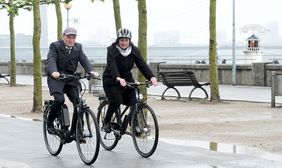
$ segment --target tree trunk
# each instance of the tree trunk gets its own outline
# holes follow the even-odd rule
[[[118,31],[122,26],[122,24],[120,12],[120,5],[119,0],[113,0],[113,4],[114,14],[115,19],[116,31]]]
[[[34,71],[33,69],[34,77],[34,81],[33,100],[33,107],[31,112],[42,112],[42,87],[41,68],[41,63],[40,44],[40,36],[41,30],[40,11],[39,4],[40,0],[33,0],[33,13],[34,21],[33,40],[33,55],[34,53],[33,61],[33,65]]]
[[[209,64],[210,76],[210,96],[211,94],[210,100],[211,102],[216,103],[220,101],[219,91],[218,82],[217,62],[217,57],[216,38],[216,0],[210,0],[210,35],[209,54],[209,60],[210,66]]]
[[[146,0],[138,0],[139,21],[138,39],[138,47],[140,50],[140,52],[144,60],[147,61],[147,13],[146,4]],[[147,89],[144,85],[140,90],[144,97],[144,100],[147,100]],[[138,81],[145,81],[145,79],[141,72],[139,70],[138,72]]]
[[[13,12],[9,12],[9,21],[10,37],[10,86],[16,86],[16,68],[15,51],[15,39],[14,24],[14,20],[15,14]],[[13,4],[13,0],[9,0],[9,4]]]
[[[57,20],[57,40],[61,40],[62,38],[62,17],[60,4],[60,0],[54,0],[56,12]]]

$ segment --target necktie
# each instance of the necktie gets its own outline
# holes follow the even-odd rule
[[[71,48],[67,48],[66,46],[67,53],[70,54],[72,49]]]

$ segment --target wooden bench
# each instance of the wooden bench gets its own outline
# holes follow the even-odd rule
[[[6,77],[11,75],[3,74],[0,73],[0,79],[3,78],[7,81],[8,85],[9,84],[9,80],[7,79],[8,78]]]
[[[164,99],[164,95],[167,90],[172,88],[173,89],[177,92],[178,96],[178,100],[181,97],[179,91],[174,87],[177,86],[194,86],[194,88],[190,91],[189,98],[191,101],[193,91],[197,89],[198,88],[204,91],[207,99],[208,97],[208,95],[206,91],[202,86],[206,86],[211,84],[209,82],[199,83],[196,77],[194,72],[190,71],[173,71],[171,72],[159,72],[159,75],[163,84],[167,86],[167,87],[162,94],[162,97],[160,98]]]

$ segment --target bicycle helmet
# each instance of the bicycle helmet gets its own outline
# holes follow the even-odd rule
[[[132,35],[131,31],[129,29],[125,28],[120,28],[117,32],[117,38],[127,38],[131,39]]]

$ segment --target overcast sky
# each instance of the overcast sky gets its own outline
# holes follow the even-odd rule
[[[149,43],[153,40],[154,34],[159,32],[178,31],[180,34],[180,42],[185,43],[208,43],[209,35],[209,0],[147,0],[148,24],[148,29]],[[88,0],[73,0],[73,6],[70,10],[70,18],[74,18],[78,19],[78,23],[70,22],[70,26],[77,28],[79,34],[78,41],[90,40],[100,33],[107,32],[111,38],[115,37],[114,17],[113,13],[112,0],[105,0],[104,3],[97,0],[93,3]],[[236,0],[236,39],[240,40],[245,39],[248,35],[240,32],[238,29],[248,24],[260,24],[266,27],[268,22],[277,22],[282,23],[282,0]],[[233,0],[217,0],[217,29],[219,33],[223,33],[231,42],[232,34],[232,4]],[[138,28],[138,12],[136,0],[120,0],[123,27],[127,27],[133,31],[133,38],[136,40]],[[33,28],[33,23],[32,12],[20,11],[20,15],[15,18],[15,32],[18,33],[32,34]],[[49,42],[56,40],[56,19],[54,6],[48,5],[48,22]],[[6,12],[1,11],[0,18],[1,25],[0,34],[9,34],[8,19]],[[62,5],[63,21],[66,27],[66,11]]]

